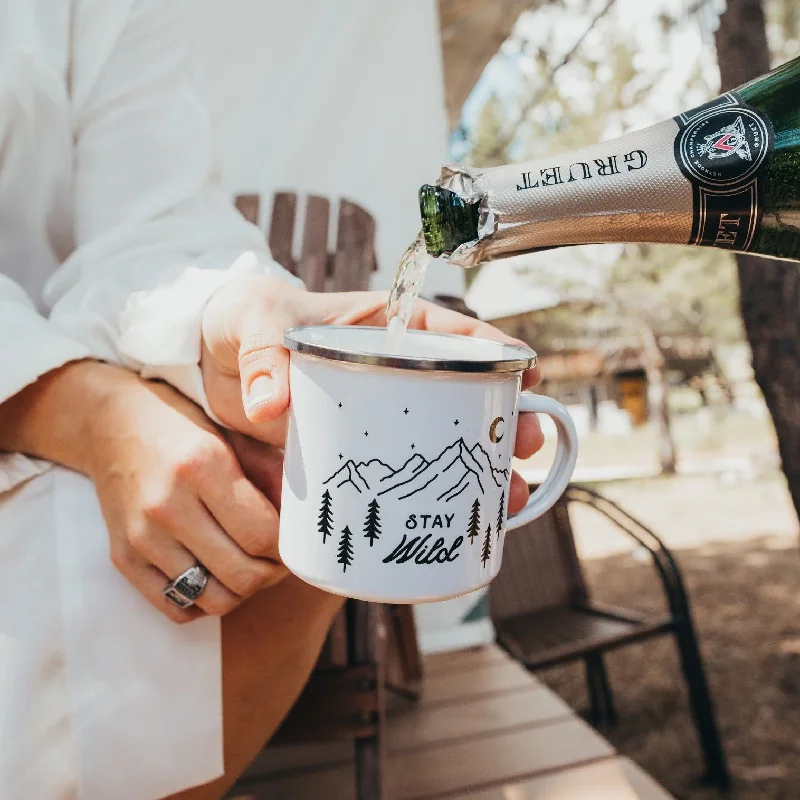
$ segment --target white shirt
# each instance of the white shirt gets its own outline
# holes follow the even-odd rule
[[[207,409],[199,370],[200,320],[206,299],[227,278],[241,272],[274,272],[291,279],[270,257],[262,232],[243,220],[220,185],[207,111],[195,86],[184,34],[185,4],[179,0],[0,0],[0,403],[47,372],[70,361],[90,357],[121,364],[150,377],[164,378]],[[0,454],[0,493],[48,467],[43,463],[15,454]]]
[[[199,367],[200,317],[207,298],[221,282],[241,271],[286,273],[272,263],[261,232],[241,220],[219,182],[207,113],[187,59],[186,33],[206,8],[206,39],[213,39],[215,14],[230,16],[217,42],[257,49],[259,58],[236,64],[205,41],[204,52],[233,184],[268,192],[278,188],[348,195],[381,217],[408,207],[408,231],[398,226],[386,253],[399,252],[418,226],[413,190],[439,167],[435,140],[443,130],[429,122],[441,115],[440,88],[430,75],[439,58],[435,0],[303,0],[297,3],[254,0],[0,0],[0,403],[48,371],[74,359],[92,357],[120,363],[147,376],[161,376],[204,405]],[[60,467],[2,493],[50,466],[21,456],[0,453],[0,798],[79,798],[83,800],[151,800],[212,779],[223,770],[220,624],[216,617],[177,627],[159,613],[115,570],[108,557],[108,534],[91,482]],[[242,136],[240,109],[268,109]],[[414,66],[400,68],[392,57],[398,46],[415,53]],[[302,65],[299,81],[284,80],[298,65],[285,62],[294,53]],[[426,126],[404,110],[412,97]],[[337,167],[319,176],[322,161]],[[219,63],[209,63],[209,50],[219,53]]]

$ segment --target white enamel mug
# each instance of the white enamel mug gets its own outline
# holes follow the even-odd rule
[[[287,330],[283,343],[291,352],[290,379],[291,402],[284,465],[279,546],[281,558],[290,571],[311,585],[351,598],[388,603],[417,603],[443,600],[471,592],[489,583],[500,570],[505,532],[528,522],[548,511],[566,489],[577,459],[577,433],[566,408],[549,397],[520,392],[522,372],[536,363],[536,353],[525,348],[469,337],[410,331],[405,336],[402,355],[387,355],[386,328],[312,326]],[[507,519],[508,492],[518,413],[540,412],[554,419],[559,442],[551,471],[521,512]]]

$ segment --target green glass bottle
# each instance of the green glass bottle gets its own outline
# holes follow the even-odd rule
[[[561,246],[613,242],[639,242],[689,244],[800,261],[800,57],[735,90],[662,123],[580,151],[546,159],[485,169],[446,164],[436,184],[422,186],[419,196],[423,231],[428,252],[465,267],[507,256]]]

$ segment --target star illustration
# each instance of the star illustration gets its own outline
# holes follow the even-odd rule
[[[368,437],[369,433],[370,432],[366,431],[364,433],[365,437]]]
[[[339,402],[338,405],[339,408],[342,408],[343,406],[342,402]]]
[[[340,460],[344,459],[343,458],[343,454],[341,452],[339,455]]]
[[[403,413],[406,415],[409,413],[409,409],[407,408],[406,407]]]
[[[454,425],[457,426],[461,423],[459,421],[457,418],[454,422]]]
[[[412,443],[411,445],[411,449],[414,450],[415,448],[415,444]]]

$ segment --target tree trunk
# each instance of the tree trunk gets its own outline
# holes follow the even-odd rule
[[[649,326],[643,325],[641,337],[648,387],[648,402],[650,411],[655,419],[657,427],[659,463],[663,474],[675,474],[677,461],[675,444],[672,432],[668,401],[668,386],[666,378],[666,360],[659,345],[654,331]]]
[[[663,365],[647,367],[646,372],[648,383],[648,402],[657,424],[658,444],[658,453],[662,474],[676,474],[676,451],[671,428],[671,424],[668,406],[668,389]]]
[[[778,261],[746,255],[737,255],[742,317],[751,348],[754,373],[771,415],[778,439],[782,466],[796,511],[800,517],[800,271],[795,267]],[[727,9],[720,21],[716,42],[723,91],[728,90],[770,70],[770,61],[762,0],[727,0]]]

